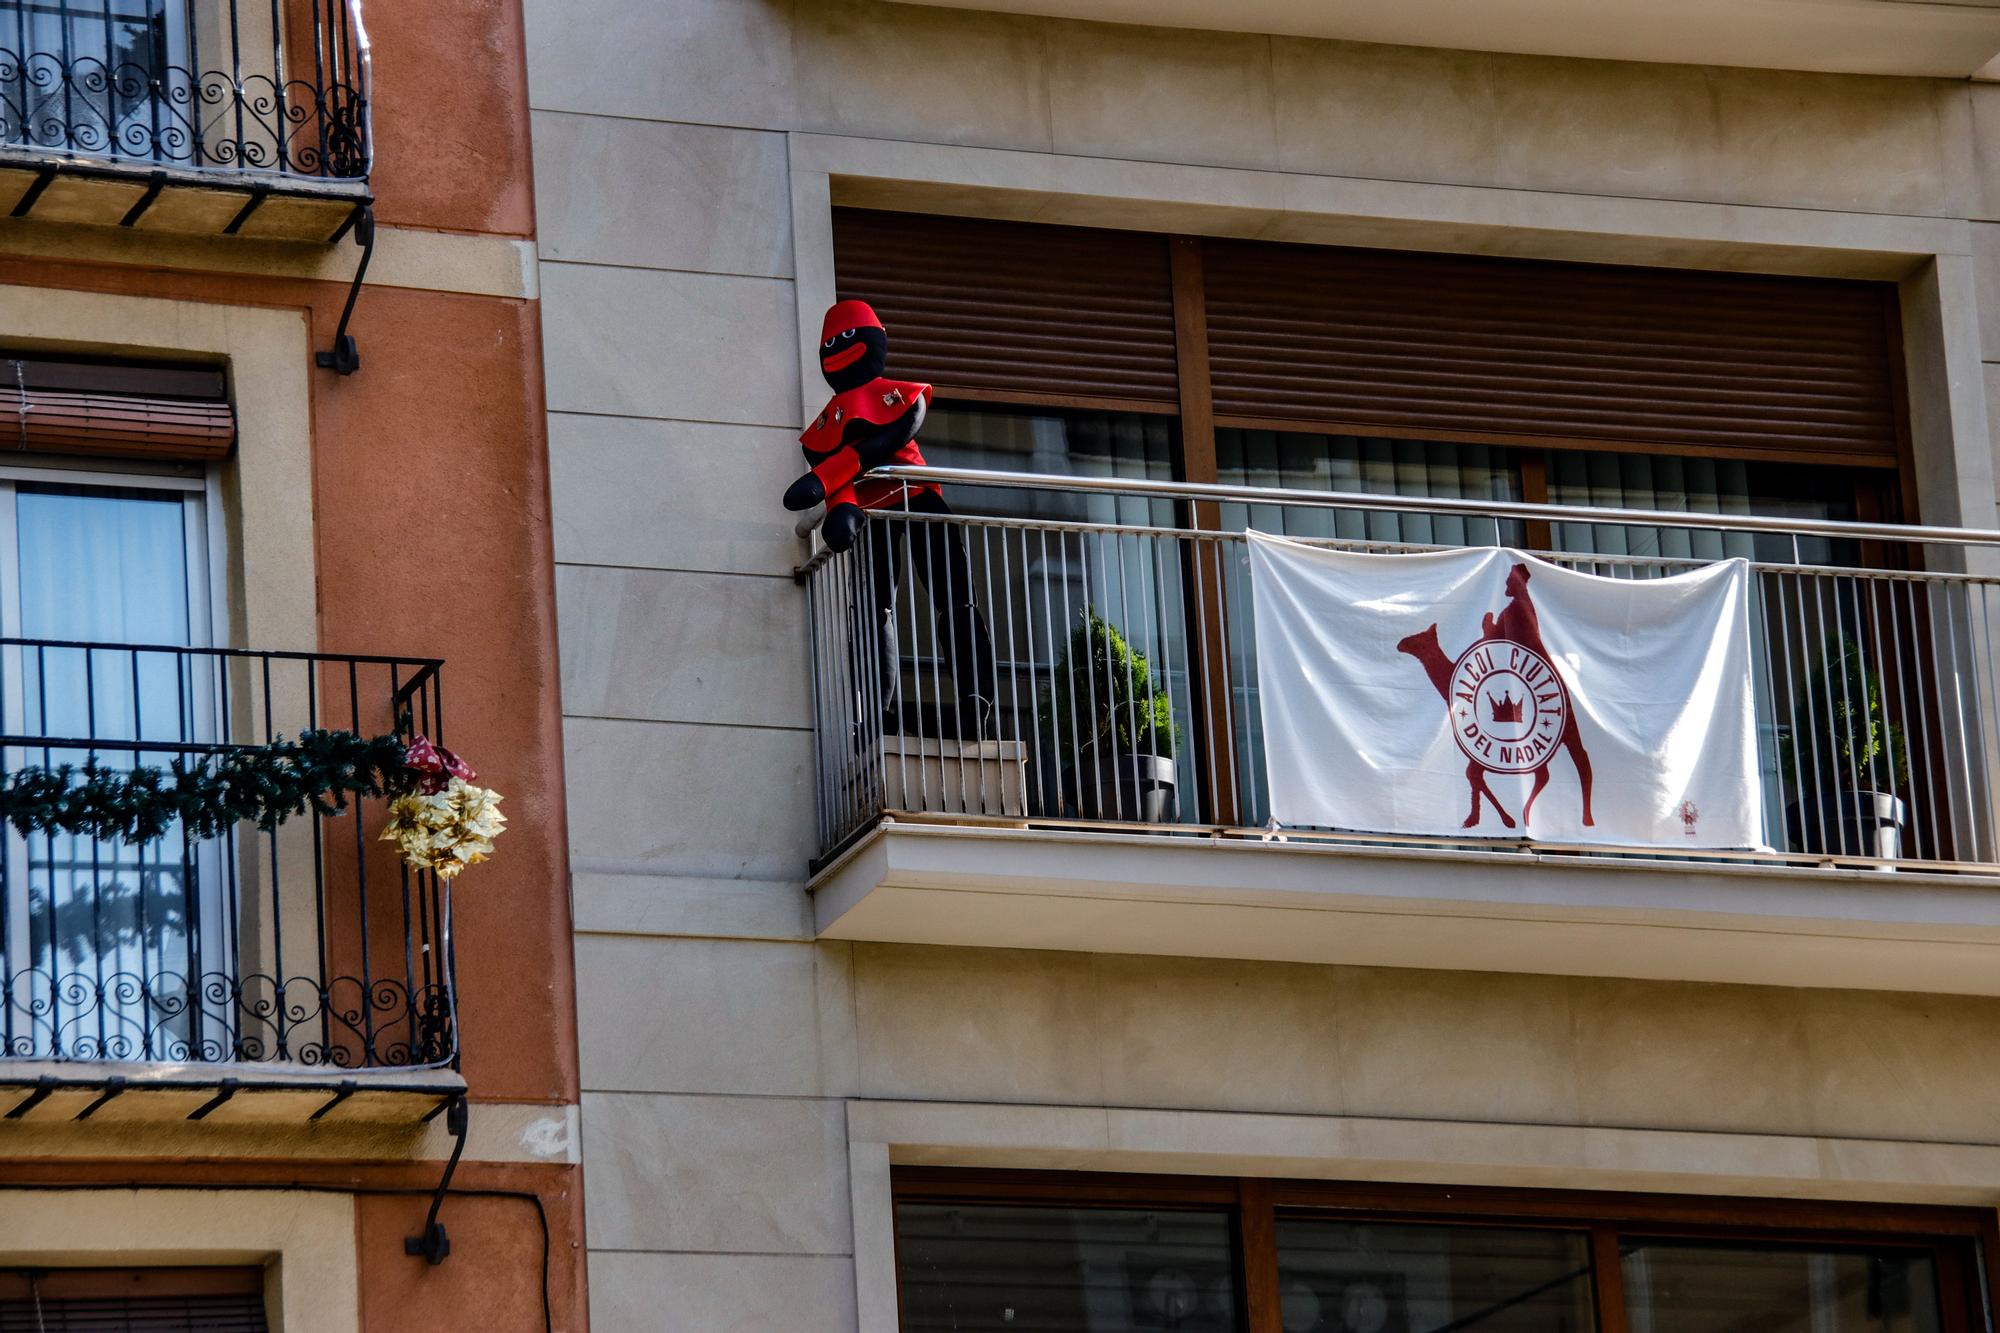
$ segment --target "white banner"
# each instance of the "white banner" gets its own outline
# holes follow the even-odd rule
[[[1272,813],[1281,824],[1347,830],[1706,849],[1758,847],[1763,841],[1749,634],[1750,567],[1739,558],[1661,579],[1613,579],[1568,570],[1522,552],[1496,548],[1382,555],[1334,551],[1251,532],[1249,542],[1263,734]]]

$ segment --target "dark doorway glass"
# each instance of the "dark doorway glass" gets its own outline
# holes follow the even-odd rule
[[[1231,1333],[1240,1327],[1230,1217],[1222,1212],[906,1203],[897,1207],[898,1259],[904,1333]]]
[[[1621,1247],[1630,1333],[1880,1333],[1941,1333],[1936,1261],[1928,1252],[1912,1250],[1827,1248],[1626,1240]]]
[[[1594,1328],[1590,1245],[1585,1233],[1559,1230],[1366,1222],[1280,1217],[1277,1228],[1281,1323],[1284,1333],[1584,1333]]]

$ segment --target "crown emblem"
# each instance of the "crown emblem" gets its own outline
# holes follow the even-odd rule
[[[1519,724],[1523,717],[1523,702],[1515,700],[1507,693],[1499,697],[1487,696],[1492,722],[1496,724],[1507,723]]]

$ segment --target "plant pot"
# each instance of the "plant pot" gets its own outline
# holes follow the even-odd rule
[[[1792,805],[1787,812],[1794,846],[1811,854],[1872,857],[1889,860],[1901,858],[1902,831],[1907,827],[1907,808],[1904,801],[1889,793],[1870,789],[1844,790],[1825,797],[1816,810],[1802,803]]]
[[[1076,768],[1065,774],[1066,797],[1081,819],[1162,824],[1178,822],[1177,777],[1173,758],[1151,754],[1115,754],[1092,747],[1082,748]]]

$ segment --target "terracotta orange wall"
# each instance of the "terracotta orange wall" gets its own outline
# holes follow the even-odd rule
[[[575,1100],[574,1025],[553,576],[536,311],[527,303],[413,292],[369,292],[364,370],[350,379],[321,382],[315,405],[316,530],[319,562],[321,643],[329,649],[444,656],[444,711],[448,741],[504,794],[509,825],[494,859],[459,878],[454,896],[465,1074],[478,1098]]]
[[[313,386],[315,504],[321,647],[329,652],[394,653],[445,657],[444,702],[447,737],[505,797],[510,822],[496,858],[463,876],[454,895],[465,1073],[477,1099],[575,1101],[574,1026],[554,596],[537,316],[532,302],[372,287],[364,293],[353,328],[362,343],[363,370],[349,379],[315,371]],[[318,346],[329,345],[347,290],[338,284],[183,273],[121,266],[0,259],[0,282],[308,310]]]
[[[443,656],[447,737],[505,797],[510,824],[496,858],[461,879],[454,900],[465,1072],[477,1099],[574,1101],[576,1084],[557,659],[539,329],[535,304],[518,300],[373,287],[364,291],[353,323],[364,365],[352,378],[312,372],[320,643],[325,651]],[[531,237],[533,225],[524,49],[519,0],[363,0],[373,51],[377,218],[385,224]],[[337,283],[40,261],[0,261],[6,281],[308,310],[317,347],[329,346],[348,289]]]
[[[373,179],[379,220],[389,224],[442,230],[528,236],[533,232],[532,187],[523,17],[517,0],[362,0],[373,49],[376,167]]]
[[[463,1066],[474,1101],[575,1102],[577,1082],[557,656],[538,311],[531,301],[376,287],[364,290],[353,323],[364,365],[355,377],[312,371],[313,472],[320,645],[325,651],[443,656],[446,736],[505,797],[510,823],[495,859],[462,877],[454,894]],[[522,28],[517,0],[365,0],[374,48],[377,218],[386,225],[531,238],[533,223]],[[443,1164],[91,1163],[9,1163],[10,1180],[51,1182],[173,1180],[215,1186],[295,1181],[364,1191],[357,1204],[364,1328],[376,1331],[541,1328],[541,1222],[526,1198],[454,1197],[445,1205],[455,1256],[437,1269],[402,1254],[402,1237],[418,1230]],[[0,258],[0,282],[305,311],[317,347],[329,347],[347,291],[345,283],[204,273],[159,266]],[[464,1164],[455,1189],[523,1191],[540,1199],[550,1223],[550,1281],[556,1328],[584,1328],[581,1183],[574,1166]]]

